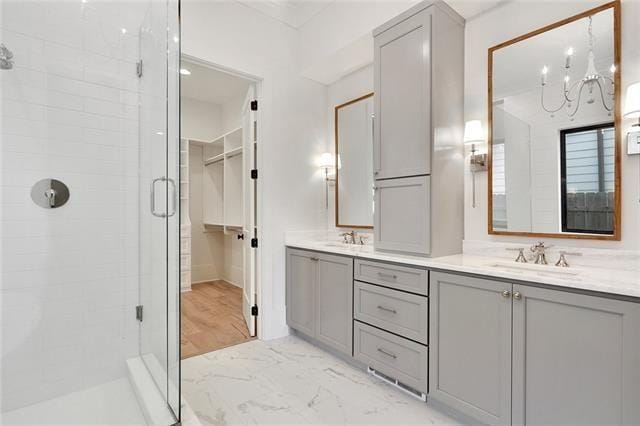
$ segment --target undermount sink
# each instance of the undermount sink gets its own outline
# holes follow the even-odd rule
[[[512,262],[495,262],[488,265],[487,266],[494,268],[512,271],[536,273],[541,275],[545,275],[568,278],[579,276],[580,272],[575,270],[557,267],[551,265],[528,264]]]
[[[323,244],[329,247],[334,247],[349,248],[354,245],[352,245],[342,242],[327,242]]]

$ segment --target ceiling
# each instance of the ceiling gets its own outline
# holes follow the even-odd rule
[[[337,1],[346,1],[344,0],[235,0],[245,5],[253,8],[296,29],[299,28],[325,9],[328,6]],[[466,19],[472,18],[509,0],[448,0],[447,3],[461,15]],[[393,0],[368,0],[372,2],[383,1],[395,1]],[[366,1],[362,1],[366,8]],[[345,0],[348,1],[357,1],[355,0]]]
[[[292,27],[297,29],[310,20],[328,6],[337,0],[236,0],[245,5],[253,8]]]
[[[223,104],[229,101],[246,95],[250,82],[242,78],[182,59],[181,67],[189,70],[192,74],[187,76],[181,75],[181,96],[206,102],[217,104]]]

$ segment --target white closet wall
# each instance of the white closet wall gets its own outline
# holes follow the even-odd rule
[[[189,214],[191,221],[191,282],[195,283],[222,279],[240,287],[243,285],[243,241],[237,239],[236,229],[241,229],[243,222],[242,197],[243,162],[242,146],[241,113],[244,97],[234,98],[223,104],[215,104],[187,98],[182,98],[182,137],[191,139],[189,146]]]
[[[190,143],[190,152],[190,210],[192,237],[191,261],[192,283],[215,280],[223,278],[225,258],[224,253],[224,233],[205,229],[203,222],[203,176],[204,172],[203,161],[203,149],[202,145]]]
[[[222,279],[224,275],[224,233],[206,229],[203,220],[203,179],[204,173],[202,144],[189,142],[189,216],[191,223],[191,248],[190,252],[191,274],[191,282],[194,283]],[[220,105],[182,97],[181,102],[181,131],[183,139],[203,141],[211,140],[216,136],[222,133],[222,109]]]

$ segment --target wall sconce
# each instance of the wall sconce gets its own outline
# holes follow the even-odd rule
[[[484,132],[482,126],[482,122],[479,120],[472,120],[465,123],[464,140],[464,145],[471,145],[470,168],[472,175],[472,207],[476,208],[476,190],[475,173],[481,171],[486,171],[488,167],[487,164],[487,154],[476,154],[476,144],[480,144],[484,143]]]
[[[329,177],[329,171],[335,168],[335,162],[334,155],[330,153],[323,153],[320,158],[320,168],[324,171],[325,179],[325,208],[328,209],[328,198],[329,182],[335,181],[335,177]]]
[[[638,123],[634,124],[627,135],[627,152],[629,155],[636,154],[640,154],[640,82],[636,82],[628,86],[626,90],[624,113],[624,117],[631,118],[638,118]]]

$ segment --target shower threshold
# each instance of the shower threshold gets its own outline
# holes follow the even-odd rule
[[[127,378],[122,378],[101,385],[48,400],[18,409],[6,412],[0,414],[0,424],[7,426],[14,425],[134,425],[146,425],[145,417],[137,401],[134,391]]]

